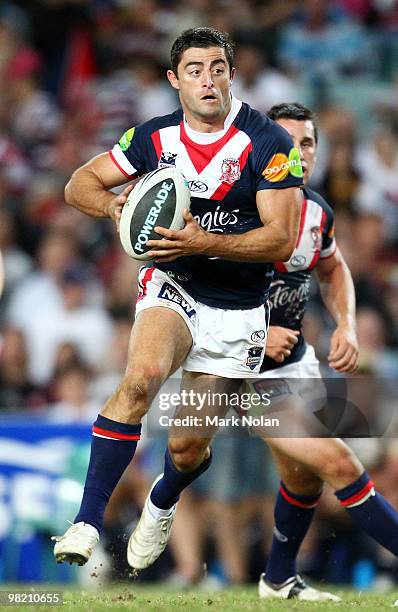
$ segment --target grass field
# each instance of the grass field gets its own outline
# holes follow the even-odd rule
[[[326,602],[322,603],[299,602],[294,600],[280,601],[258,600],[256,587],[234,588],[209,594],[196,590],[184,591],[167,590],[162,586],[152,585],[148,587],[123,584],[119,586],[107,587],[94,593],[75,590],[64,590],[64,603],[62,607],[63,612],[78,612],[87,610],[90,612],[138,610],[143,611],[149,610],[169,612],[182,608],[189,612],[214,611],[220,612],[235,611],[254,611],[261,610],[274,611],[339,610],[366,610],[374,612],[381,610],[391,609],[395,600],[398,599],[398,591],[389,594],[377,595],[338,590],[334,591],[343,597],[343,603]],[[30,609],[41,610],[59,610],[60,606],[15,606],[0,606],[1,610],[22,610],[26,611]],[[50,586],[36,588],[38,590],[50,590]],[[1,585],[0,590],[5,590],[6,586]],[[21,586],[15,588],[21,590]]]

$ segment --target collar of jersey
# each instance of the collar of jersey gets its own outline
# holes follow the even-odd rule
[[[184,125],[185,131],[190,140],[198,144],[210,144],[215,142],[222,138],[231,126],[242,106],[242,101],[239,100],[232,95],[231,96],[231,109],[225,120],[223,129],[217,132],[206,133],[193,130],[188,124],[184,115]]]

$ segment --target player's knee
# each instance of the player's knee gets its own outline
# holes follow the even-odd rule
[[[200,439],[187,441],[177,439],[169,442],[169,452],[176,468],[182,472],[190,472],[200,465],[207,455],[208,443]]]
[[[363,468],[361,464],[354,454],[350,449],[346,448],[347,449],[340,449],[333,458],[329,460],[325,466],[324,473],[325,479],[332,485],[339,488],[347,486],[356,480],[363,473]]]
[[[149,368],[142,368],[124,376],[115,394],[115,398],[119,405],[121,405],[133,416],[140,418],[145,415],[149,408],[152,401],[156,395],[162,383],[162,376],[160,370],[153,365]]]
[[[300,495],[313,496],[321,495],[323,487],[323,481],[315,474],[309,474],[304,476],[300,474],[300,477],[296,479],[284,479],[285,484],[289,490]]]

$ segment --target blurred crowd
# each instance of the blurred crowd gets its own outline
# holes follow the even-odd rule
[[[188,0],[3,0],[0,7],[0,246],[5,268],[5,289],[0,305],[0,410],[35,411],[61,421],[92,421],[101,405],[117,384],[124,366],[136,295],[137,263],[123,254],[113,223],[87,217],[63,204],[63,188],[74,169],[91,157],[112,147],[128,127],[175,109],[179,101],[165,79],[170,45],[179,32],[191,26],[210,25],[229,32],[237,43],[235,95],[264,112],[277,102],[296,101],[309,105],[318,112],[320,135],[318,162],[312,184],[335,209],[337,239],[351,269],[357,290],[360,371],[378,378],[398,379],[398,0]],[[244,487],[237,486],[239,470],[233,459],[242,448],[241,441],[216,442],[229,445],[221,476],[215,472],[203,490],[186,494],[181,519],[175,531],[175,561],[179,580],[197,581],[201,575],[204,551],[203,524],[214,534],[224,580],[241,583],[250,577],[250,548],[266,546],[272,526],[272,501],[277,481],[268,457],[256,440],[245,440],[251,454],[244,463]],[[369,469],[379,474],[380,490],[398,506],[398,447],[391,441],[370,440],[362,443],[362,458]],[[312,568],[320,539],[327,540],[328,528],[355,537],[331,498],[326,497],[306,552],[307,566]],[[325,364],[331,323],[321,306],[318,291],[314,285],[314,298],[305,323],[305,334]],[[148,441],[131,477],[149,484],[163,445]],[[122,495],[110,513],[110,530],[125,519]],[[335,561],[318,576],[338,580]],[[370,558],[362,538],[357,558]],[[183,547],[188,529],[192,548]],[[141,493],[134,498],[138,507],[143,499]],[[335,555],[349,555],[343,546]]]

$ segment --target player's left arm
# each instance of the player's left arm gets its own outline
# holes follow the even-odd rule
[[[329,366],[339,372],[353,372],[357,369],[358,355],[358,345],[356,333],[356,324],[355,311],[356,305],[354,285],[350,271],[340,251],[337,247],[333,254],[329,257],[318,261],[316,270],[321,290],[323,301],[336,322],[337,326],[331,338],[330,351],[328,356]]]

